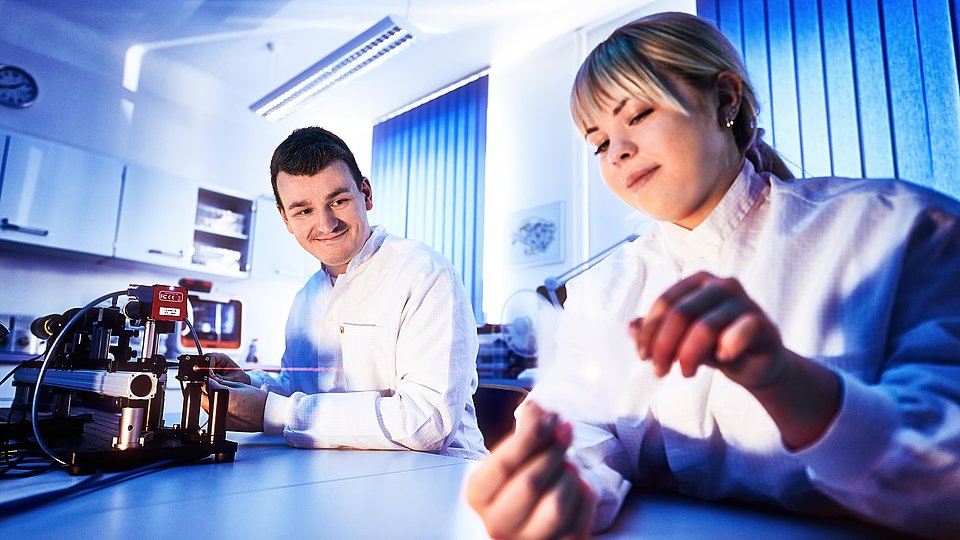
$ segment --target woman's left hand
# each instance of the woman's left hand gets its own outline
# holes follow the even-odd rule
[[[673,285],[656,300],[647,316],[631,322],[630,329],[641,359],[653,361],[658,377],[669,372],[674,362],[679,363],[682,375],[691,378],[702,364],[717,368],[729,378],[752,392],[776,383],[787,367],[787,354],[777,328],[756,303],[748,296],[739,282],[732,278],[720,278],[701,271]]]

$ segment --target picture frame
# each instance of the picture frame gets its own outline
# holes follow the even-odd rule
[[[562,263],[564,259],[565,229],[564,225],[565,217],[563,200],[516,211],[508,215],[506,224],[507,264],[513,267],[526,267]]]

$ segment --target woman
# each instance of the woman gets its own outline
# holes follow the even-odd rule
[[[818,514],[848,514],[916,534],[948,537],[960,528],[960,362],[960,203],[905,182],[838,178],[794,180],[756,128],[757,102],[737,52],[716,28],[692,15],[665,12],[627,24],[594,50],[579,70],[570,101],[576,124],[596,151],[605,184],[622,199],[657,220],[648,232],[569,284],[553,376],[543,379],[520,410],[517,433],[499,446],[470,479],[466,495],[495,537],[578,537],[611,525],[631,485],[664,488],[707,499],[737,499]],[[626,391],[611,391],[610,377],[590,380],[577,367],[596,352],[598,324],[628,330],[645,370],[635,368]]]

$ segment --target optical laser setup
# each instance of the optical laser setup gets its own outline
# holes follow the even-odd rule
[[[1,467],[16,469],[20,464],[48,460],[52,468],[63,467],[72,475],[87,475],[95,472],[128,470],[159,463],[197,461],[212,456],[212,463],[233,462],[238,444],[226,439],[226,419],[230,391],[220,389],[209,391],[209,413],[202,424],[202,399],[210,368],[210,356],[204,354],[188,315],[188,292],[185,287],[161,285],[130,285],[127,289],[103,295],[84,306],[38,318],[29,326],[33,334],[47,343],[45,352],[21,363],[10,373],[16,394],[10,407],[0,410]],[[180,324],[185,324],[193,334],[197,353],[182,354],[171,361],[157,351],[162,336],[176,332]],[[169,391],[183,394],[179,422],[168,425],[164,418],[164,405]],[[176,383],[167,377],[174,370]]]

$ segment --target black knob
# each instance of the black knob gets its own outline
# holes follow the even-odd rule
[[[66,321],[63,315],[57,314],[51,314],[46,316],[35,319],[30,326],[31,333],[40,339],[46,340],[56,335],[63,327]]]
[[[142,312],[149,310],[149,306],[142,306],[141,302],[135,300],[131,300],[125,304],[122,311],[125,316],[132,320],[137,321],[142,319],[146,315],[150,314]]]

